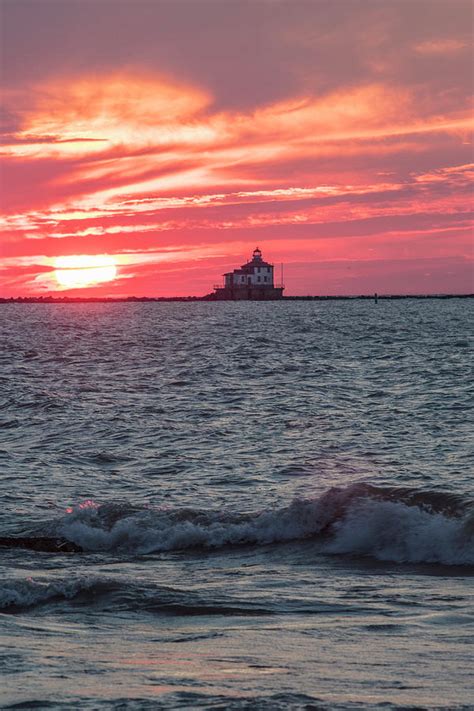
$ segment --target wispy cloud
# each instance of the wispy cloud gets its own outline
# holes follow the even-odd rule
[[[466,40],[454,38],[440,38],[438,39],[426,40],[414,46],[417,53],[428,55],[449,54],[458,52],[469,48],[470,42]]]

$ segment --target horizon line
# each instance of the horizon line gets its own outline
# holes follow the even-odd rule
[[[11,303],[107,303],[146,302],[198,301],[214,303],[221,303],[231,301],[270,301],[263,299],[254,299],[246,300],[230,299],[216,300],[210,299],[205,296],[134,296],[120,297],[90,296],[71,296],[44,295],[40,296],[0,297],[0,304]],[[413,298],[418,299],[474,298],[474,293],[440,293],[428,294],[424,293],[412,294],[382,294],[376,292],[369,294],[335,295],[286,295],[271,301],[296,300],[346,300],[403,299]]]

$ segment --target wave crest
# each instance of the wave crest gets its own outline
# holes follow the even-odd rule
[[[435,563],[447,565],[474,565],[474,532],[472,515],[461,517],[449,517],[440,513],[431,513],[416,506],[409,506],[403,503],[367,499],[356,502],[347,512],[345,517],[334,524],[332,539],[324,546],[327,553],[371,556],[379,560],[406,563]]]
[[[123,551],[144,554],[199,547],[216,548],[232,545],[268,544],[313,538],[319,541],[323,553],[334,554],[368,555],[380,560],[415,563],[438,563],[448,565],[474,565],[474,521],[470,502],[458,496],[435,492],[422,492],[418,490],[374,487],[364,483],[342,488],[333,488],[317,499],[296,500],[286,507],[245,514],[234,514],[224,511],[204,511],[196,509],[163,509],[141,508],[112,504],[98,505],[91,501],[71,509],[57,527],[58,533],[88,551]]]
[[[45,581],[29,579],[4,581],[0,587],[0,608],[11,608],[15,609],[35,606],[61,600],[69,600],[74,598],[82,592],[92,590],[96,585],[96,581],[92,579],[75,579],[51,581]]]

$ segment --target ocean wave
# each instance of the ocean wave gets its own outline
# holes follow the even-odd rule
[[[471,502],[455,495],[431,491],[376,487],[364,483],[347,487],[331,489],[317,499],[295,500],[285,507],[244,514],[235,514],[224,511],[204,511],[197,509],[163,509],[141,508],[112,504],[98,505],[91,500],[71,509],[58,524],[57,533],[87,551],[124,551],[145,554],[202,547],[207,548],[252,544],[261,545],[311,538],[320,538],[323,553],[371,556],[380,560],[415,563],[436,563],[448,565],[474,565],[474,519]]]
[[[49,525],[47,533],[57,538],[36,540],[53,542],[50,550],[58,552],[79,550],[87,552],[112,551],[118,553],[149,554],[195,548],[219,548],[242,545],[263,545],[310,539],[316,541],[322,553],[373,557],[379,560],[406,563],[434,563],[446,565],[474,565],[474,518],[472,502],[460,496],[443,492],[356,484],[343,488],[332,488],[318,498],[292,501],[288,506],[251,513],[236,514],[228,511],[207,511],[191,508],[153,508],[114,503],[99,504],[90,500],[68,509],[65,516]],[[30,547],[31,538],[18,538],[15,543],[25,542],[24,547]]]
[[[300,693],[287,692],[263,695],[246,695],[201,693],[192,691],[178,691],[162,694],[159,699],[144,697],[138,698],[129,696],[110,699],[99,697],[77,697],[70,701],[46,701],[42,699],[16,703],[2,707],[11,711],[38,709],[48,709],[52,711],[64,711],[64,709],[90,709],[106,711],[114,711],[119,708],[123,711],[175,711],[175,709],[200,709],[222,711],[285,711],[290,708],[294,711],[325,711],[329,708],[334,711],[412,711],[416,708],[420,711],[447,711],[448,707],[444,704],[424,706],[410,704],[402,705],[386,701],[378,702],[370,702],[366,700],[362,702],[345,700],[341,702],[320,698]],[[472,704],[460,704],[455,707],[457,711],[472,711]]]
[[[461,517],[449,517],[440,513],[431,513],[416,506],[408,506],[403,503],[366,499],[356,502],[347,512],[346,516],[334,524],[332,538],[324,546],[325,552],[333,554],[344,554],[370,556],[379,560],[403,563],[435,563],[447,565],[474,565],[474,519],[472,514]]]
[[[92,607],[101,612],[115,609],[146,612],[159,615],[196,617],[203,616],[258,616],[275,614],[273,610],[252,601],[236,599],[226,596],[217,598],[190,590],[184,590],[152,584],[138,584],[132,580],[80,575],[72,578],[34,578],[6,580],[0,583],[0,609],[4,612],[16,613],[24,610],[46,605],[76,605]]]
[[[26,579],[15,579],[3,581],[0,585],[0,609],[18,609],[36,606],[61,600],[69,600],[75,598],[80,593],[94,590],[97,586],[97,582],[92,579],[76,578],[50,581],[28,578]]]

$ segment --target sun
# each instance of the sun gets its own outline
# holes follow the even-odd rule
[[[117,273],[116,263],[113,257],[109,255],[73,255],[69,256],[59,257],[55,259],[55,276],[58,283],[61,287],[70,289],[87,287],[106,282],[115,280]]]

